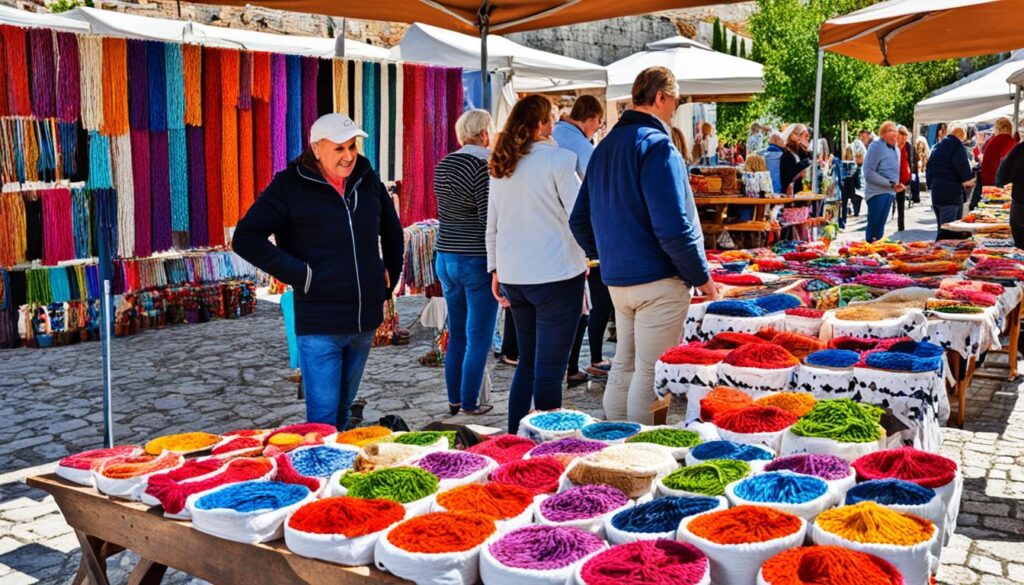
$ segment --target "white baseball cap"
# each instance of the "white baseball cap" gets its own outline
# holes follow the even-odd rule
[[[343,113],[331,113],[322,116],[313,123],[310,132],[310,143],[316,143],[323,139],[336,143],[344,143],[356,137],[367,137],[368,135],[355,124],[353,120]]]

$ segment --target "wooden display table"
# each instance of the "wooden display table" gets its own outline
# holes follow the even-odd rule
[[[137,553],[141,559],[128,578],[129,585],[158,584],[169,567],[217,584],[323,584],[408,583],[403,580],[371,567],[347,567],[295,555],[286,548],[283,539],[266,544],[244,544],[226,540],[195,530],[189,522],[163,518],[161,508],[107,497],[93,489],[69,482],[53,474],[27,478],[27,485],[51,493],[68,524],[74,529],[83,550],[80,566],[73,584],[108,585],[106,558],[127,549]]]
[[[716,235],[724,231],[735,232],[742,232],[765,233],[771,230],[772,222],[766,217],[768,207],[775,205],[790,205],[800,203],[811,203],[823,200],[824,195],[796,196],[780,196],[760,198],[754,197],[701,195],[693,197],[697,207],[713,208],[711,222],[705,221],[708,215],[702,214],[701,228],[704,233],[710,235]],[[724,223],[729,211],[729,205],[746,206],[753,206],[753,216],[751,220],[728,224]]]

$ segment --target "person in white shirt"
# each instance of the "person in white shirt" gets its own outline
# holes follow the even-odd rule
[[[703,122],[700,127],[702,133],[695,138],[694,153],[692,158],[696,164],[704,166],[714,166],[718,164],[718,139],[713,125],[708,122]]]
[[[517,102],[495,143],[490,161],[490,192],[485,239],[493,294],[502,306],[510,307],[514,318],[519,348],[519,360],[509,393],[508,431],[513,434],[517,433],[520,420],[530,412],[531,402],[538,411],[561,408],[562,382],[582,310],[586,269],[585,255],[569,230],[568,216],[575,204],[581,182],[576,171],[576,154],[560,148],[550,140],[554,120],[552,103],[545,97],[533,94]]]

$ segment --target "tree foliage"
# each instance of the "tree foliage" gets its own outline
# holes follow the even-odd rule
[[[738,56],[738,36],[733,34],[730,45],[729,54],[734,56]]]
[[[84,6],[89,7],[93,7],[93,3],[92,0],[57,0],[49,4],[48,8],[53,13],[59,13],[66,12],[78,7]]]
[[[720,27],[720,20],[716,17],[712,24],[713,24],[712,49],[716,51],[720,51],[722,44],[722,39]]]

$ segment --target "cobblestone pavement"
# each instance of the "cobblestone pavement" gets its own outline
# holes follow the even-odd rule
[[[241,427],[270,427],[302,419],[304,410],[293,383],[285,381],[289,371],[281,316],[277,306],[262,300],[256,314],[245,319],[169,328],[114,340],[114,416],[117,443],[139,442],[161,433],[199,429],[222,430]],[[77,540],[48,496],[21,483],[25,476],[49,470],[46,465],[67,454],[102,445],[100,344],[94,343],[44,350],[0,350],[0,419],[8,422],[0,428],[0,584],[15,585],[34,583],[70,583],[79,560]],[[961,463],[966,478],[957,535],[943,553],[939,582],[955,584],[1024,584],[1024,409],[1019,383],[976,377],[971,389],[966,429],[945,429],[943,453]],[[386,414],[400,413],[414,428],[447,415],[442,370],[421,366],[416,359],[430,348],[434,332],[415,325],[409,346],[374,349],[359,394],[368,400],[365,416],[368,421]],[[497,365],[492,372],[494,412],[482,417],[457,417],[452,420],[504,427],[508,389],[513,369]],[[565,391],[564,405],[600,415],[600,384]],[[935,224],[929,209],[920,204],[908,211],[908,239],[922,239]],[[123,583],[135,559],[127,552],[109,560],[112,583]],[[414,323],[425,301],[419,298],[402,298],[398,304],[403,325]],[[853,221],[841,240],[860,238],[862,219]],[[200,583],[195,579],[171,570],[167,583]],[[673,421],[679,415],[683,401],[675,401]],[[606,343],[607,357],[615,346]]]

